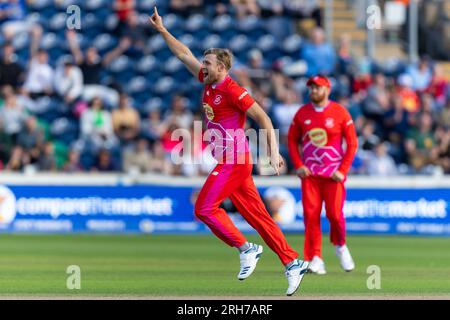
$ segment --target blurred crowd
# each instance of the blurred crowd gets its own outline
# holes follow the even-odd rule
[[[148,27],[147,14],[156,3],[167,27],[200,57],[207,46],[229,46],[236,55],[231,74],[265,109],[280,132],[281,152],[287,161],[282,173],[292,173],[286,142],[289,125],[299,107],[308,101],[307,77],[319,73],[329,76],[333,85],[332,98],[348,108],[354,120],[359,138],[359,150],[351,169],[351,174],[385,175],[450,173],[450,93],[448,79],[437,63],[426,56],[412,64],[404,60],[375,61],[354,56],[350,35],[342,34],[337,44],[327,42],[322,27],[323,16],[318,1],[212,0],[190,0],[150,1],[116,0],[79,1],[83,16],[80,30],[68,30],[66,26],[65,1],[43,1],[3,0],[0,4],[1,51],[0,72],[0,169],[7,171],[62,171],[66,172],[97,171],[151,172],[187,176],[208,174],[214,162],[205,152],[205,144],[196,145],[190,150],[193,159],[203,158],[203,164],[186,163],[174,164],[170,154],[179,142],[170,140],[172,132],[179,127],[194,131],[193,121],[202,119],[200,98],[202,88],[171,55],[159,36]],[[299,29],[299,23],[303,18],[314,23],[307,31]],[[268,167],[262,164],[255,166],[255,172],[264,174]],[[246,126],[255,128],[256,124],[249,119]]]

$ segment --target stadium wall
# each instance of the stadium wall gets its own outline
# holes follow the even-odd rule
[[[195,219],[193,212],[193,203],[205,178],[170,177],[155,175],[81,174],[74,175],[54,174],[9,174],[3,173],[0,188],[0,232],[19,233],[67,233],[78,232],[101,233],[202,233],[209,232],[206,227]],[[373,177],[355,176],[349,178],[346,184],[348,189],[345,210],[348,234],[390,234],[450,236],[450,177],[415,176],[411,177]],[[267,206],[285,232],[304,233],[299,180],[295,177],[255,177],[255,181]],[[235,214],[231,203],[224,203],[225,208],[241,230],[248,232],[254,231],[239,215]],[[330,230],[323,211],[322,228],[326,233]]]

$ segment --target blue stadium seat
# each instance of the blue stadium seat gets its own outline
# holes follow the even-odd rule
[[[86,30],[86,33],[90,34],[90,33],[95,35],[101,32],[102,26],[103,28],[103,23],[95,14],[91,13],[87,13],[83,15],[82,14],[81,23],[83,30]]]
[[[161,109],[162,107],[163,100],[159,97],[153,97],[149,99],[148,99],[144,105],[145,111],[147,114],[152,111],[156,109]]]
[[[167,47],[167,46],[164,40],[160,34],[156,34],[147,40],[146,47],[151,52],[159,51],[160,50]]]
[[[261,20],[254,16],[247,16],[246,18],[242,19],[239,21],[237,21],[237,29],[240,33],[244,33],[245,34],[251,39],[256,39],[260,37],[265,34],[266,34],[266,30],[264,29],[264,25],[261,21]]]
[[[113,73],[118,73],[123,72],[130,68],[131,64],[131,62],[129,58],[125,55],[121,55],[121,56],[113,60],[108,67],[109,71]]]
[[[299,57],[299,53],[303,42],[301,36],[297,34],[293,34],[285,39],[282,44],[281,46],[285,54],[289,55],[290,56],[295,59]]]
[[[146,78],[151,87],[149,88],[152,89],[153,89],[153,84],[157,82],[163,75],[163,72],[157,69],[155,69],[143,75],[146,77]]]
[[[192,32],[192,33],[207,29],[209,24],[209,22],[207,18],[203,15],[199,14],[193,14],[186,20],[184,29],[188,32]]]
[[[64,13],[60,12],[62,13],[57,13],[50,18],[49,21],[48,25],[48,29],[53,32],[58,32],[62,29],[65,30],[66,28],[66,26],[67,16],[65,12]]]
[[[233,37],[239,33],[240,32],[236,29],[237,23],[237,21],[230,16],[228,15],[223,15],[216,17],[212,22],[211,30],[212,30],[216,33],[220,34],[220,38],[225,42],[227,42]]]
[[[225,31],[231,28],[234,28],[236,24],[234,19],[229,15],[227,14],[223,14],[225,15],[216,16],[218,17],[214,18],[211,24],[211,29],[215,32],[220,33]]]
[[[146,55],[138,61],[135,65],[135,70],[138,74],[145,75],[159,68],[158,63],[156,59],[153,55]]]
[[[179,39],[182,43],[192,50],[197,49],[199,45],[198,44],[192,34],[186,33],[179,38]]]
[[[105,25],[103,25],[106,31],[111,32],[115,30],[119,22],[117,15],[114,13],[110,13],[106,18],[105,16],[104,24]]]
[[[154,85],[154,92],[160,95],[165,95],[171,92],[175,89],[176,85],[176,84],[172,77],[165,76],[165,77],[160,78]]]
[[[172,75],[180,71],[184,66],[183,64],[177,57],[173,56],[169,58],[164,65],[163,69],[166,74]]]
[[[57,36],[56,34],[51,32],[46,32],[48,33],[43,34],[42,39],[41,37],[40,47],[44,49],[49,49],[59,45]]]
[[[165,7],[162,3],[160,7],[160,3],[155,0],[139,0],[141,1],[137,1],[137,9],[141,12],[145,13],[149,13],[152,11],[153,11],[154,6],[158,5],[158,11],[161,15],[163,12],[159,9]]]
[[[169,15],[164,16],[164,24],[167,29],[171,32],[177,31],[178,30],[182,30],[184,27],[184,19],[177,15],[172,13],[168,14]]]
[[[211,48],[219,48],[224,46],[224,44],[220,36],[216,34],[210,34],[202,41],[200,46],[203,52],[204,50]]]
[[[91,12],[96,11],[102,8],[106,8],[110,6],[111,5],[111,1],[105,0],[83,0],[81,8],[82,6],[83,11],[86,11]]]
[[[292,20],[286,17],[282,16],[273,16],[275,17],[268,18],[265,23],[265,29],[274,36],[278,39],[282,40],[291,35],[296,33],[295,32],[294,25],[293,26]]]
[[[108,33],[104,33],[97,35],[97,36],[93,41],[91,44],[92,45],[96,48],[98,52],[102,55],[116,47],[118,43],[118,41],[115,37]]]
[[[138,107],[142,105],[148,98],[148,89],[149,85],[145,77],[141,76],[137,76],[137,77],[132,78],[129,83],[125,86],[125,92],[135,100],[135,103]]]
[[[13,46],[16,51],[24,49],[29,49],[30,43],[30,37],[28,33],[18,33],[20,34],[16,35],[12,41]]]
[[[52,121],[50,127],[50,132],[53,137],[61,141],[67,145],[69,145],[78,138],[79,132],[78,123],[72,120],[70,120],[66,117],[60,117],[62,118],[57,118]]]
[[[229,43],[229,47],[238,60],[243,61],[245,61],[247,58],[248,51],[253,47],[254,43],[247,36],[243,34],[239,34],[231,39]]]

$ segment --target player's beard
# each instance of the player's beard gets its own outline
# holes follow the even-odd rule
[[[327,96],[326,92],[321,93],[323,94],[315,93],[316,94],[311,93],[310,96],[310,100],[315,104],[319,104],[324,101],[327,97]]]
[[[216,82],[217,81],[217,77],[216,77],[210,72],[208,72],[208,75],[204,81],[205,84],[212,84]]]

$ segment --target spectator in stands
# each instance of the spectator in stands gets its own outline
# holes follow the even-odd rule
[[[123,144],[126,144],[133,141],[136,138],[140,131],[140,117],[138,112],[130,105],[128,96],[125,94],[120,94],[119,107],[113,110],[112,115],[112,122],[115,135],[118,137]]]
[[[17,137],[17,144],[23,148],[23,152],[29,153],[30,158],[30,162],[35,163],[39,158],[41,153],[41,149],[44,143],[44,134],[42,130],[38,126],[36,117],[30,115],[25,121],[24,129],[20,131]]]
[[[260,9],[262,19],[263,18],[269,18],[275,16],[282,16],[284,13],[283,1],[278,2],[270,0],[257,0],[258,5]]]
[[[433,124],[431,115],[427,113],[418,114],[419,120],[418,125],[409,129],[407,133],[405,144],[405,149],[409,157],[409,161],[415,172],[420,172],[426,166],[430,164],[433,157],[436,153],[436,141],[432,129]]]
[[[153,145],[153,152],[154,158],[152,163],[153,169],[154,172],[168,175],[172,174],[173,170],[173,166],[172,162],[168,156],[164,149],[163,144],[160,140]]]
[[[435,163],[440,166],[445,174],[449,174],[450,172],[450,122],[448,122],[446,127],[440,125],[435,131],[435,138],[438,146],[437,151],[437,158]]]
[[[77,38],[75,30],[68,30],[66,33],[66,38],[74,60],[81,70],[83,75],[83,82],[87,85],[100,83],[100,75],[103,65],[107,65],[110,61],[105,59],[102,59],[99,55],[96,48],[91,46],[87,48],[85,55],[81,52]],[[115,56],[110,56],[109,59],[115,58]]]
[[[404,109],[410,113],[415,113],[420,111],[420,101],[418,96],[412,88],[413,82],[412,77],[407,74],[402,74],[398,79],[397,94],[401,99],[401,103]]]
[[[56,171],[57,167],[56,166],[56,161],[55,157],[54,146],[52,142],[46,142],[44,145],[43,149],[38,161],[38,169],[41,171]]]
[[[380,123],[385,113],[388,109],[390,105],[390,94],[386,87],[386,81],[385,76],[381,73],[377,73],[374,77],[373,84],[368,88],[366,97],[363,105],[363,109],[364,115],[368,118]]]
[[[153,156],[149,148],[148,140],[141,138],[134,144],[133,148],[129,148],[124,151],[122,166],[123,171],[130,173],[142,173],[149,172],[153,170]]]
[[[190,128],[193,118],[192,112],[187,108],[187,99],[181,94],[175,94],[172,100],[172,103],[170,109],[164,116],[163,122],[164,122],[166,128],[174,124],[180,128],[184,128],[186,129]]]
[[[406,73],[411,77],[412,83],[411,88],[416,91],[420,92],[426,90],[429,86],[431,82],[432,78],[432,72],[427,58],[424,58],[419,61],[419,63],[408,66]]]
[[[99,98],[94,98],[90,104],[90,108],[82,113],[80,123],[82,140],[87,144],[87,148],[94,153],[103,148],[106,149],[111,149],[117,145],[117,140],[113,130],[111,113],[107,110],[103,110],[103,101]]]
[[[389,155],[387,151],[387,147],[385,142],[381,142],[374,146],[374,152],[369,151],[366,159],[367,163],[367,174],[373,176],[394,176],[398,173],[396,165],[394,159]]]
[[[435,64],[433,68],[433,73],[431,81],[426,91],[428,93],[432,95],[435,101],[437,109],[442,109],[445,105],[447,99],[449,87],[449,83],[445,77],[442,67],[438,64]]]
[[[24,89],[26,93],[30,95],[30,97],[34,99],[43,96],[48,95],[48,96],[53,94],[54,71],[52,67],[49,65],[48,60],[49,59],[48,54],[45,50],[39,49],[36,54],[32,56],[27,76],[24,85]]]
[[[301,50],[300,58],[304,60],[307,64],[308,68],[307,69],[306,76],[310,76],[318,74],[329,75],[334,71],[337,59],[335,51],[332,45],[325,41],[325,37],[323,29],[317,27],[311,31],[310,40],[306,42],[303,46]]]
[[[322,25],[322,15],[319,4],[319,0],[283,0],[284,9],[287,15],[293,18],[298,19],[304,19],[309,18],[314,19],[316,26],[318,27]]]
[[[359,145],[362,150],[368,150],[370,151],[374,149],[376,145],[380,142],[380,138],[375,134],[375,125],[373,121],[369,120],[364,124],[361,135],[358,138],[358,147]]]
[[[26,111],[22,105],[18,103],[18,99],[11,86],[5,86],[2,91],[3,95],[4,102],[3,106],[0,110],[0,118],[4,126],[4,131],[12,137],[14,144],[16,141],[17,135],[22,129],[24,122],[26,118]]]
[[[260,15],[260,9],[256,0],[230,0],[231,4],[232,4],[236,11],[236,17],[240,20],[250,15],[256,16],[259,17]]]
[[[185,17],[185,18],[192,14],[199,14],[203,13],[204,0],[170,0],[169,5],[169,9],[171,13]]]
[[[22,147],[18,146],[15,146],[11,152],[11,156],[8,162],[5,167],[6,172],[7,171],[21,171],[30,163],[29,158],[27,154],[23,151]]]
[[[353,76],[352,90],[354,95],[355,93],[358,99],[363,99],[366,97],[367,91],[372,84],[371,65],[370,60],[363,58],[357,62],[357,66]]]
[[[1,167],[3,168],[8,161],[10,157],[11,151],[13,147],[13,143],[11,135],[7,134],[4,129],[3,119],[1,117],[0,119],[0,159]]]
[[[148,119],[142,119],[141,123],[141,136],[147,139],[153,143],[161,138],[161,134],[165,131],[162,121],[161,116],[161,112],[159,108],[155,108],[150,110],[148,114]]]
[[[346,33],[339,36],[339,42],[337,48],[337,58],[338,60],[336,70],[338,74],[342,75],[351,76],[354,72],[355,55],[353,51],[351,45],[352,41],[351,34]]]
[[[118,20],[118,24],[115,31],[115,34],[120,37],[127,23],[127,21],[130,15],[134,10],[136,5],[135,0],[114,0],[113,7],[113,9],[116,13]]]
[[[21,85],[24,79],[24,72],[23,68],[17,61],[17,57],[14,51],[14,48],[11,42],[7,42],[3,44],[3,55],[0,62],[0,86],[9,85],[16,89]]]
[[[395,96],[391,98],[389,109],[383,114],[383,127],[387,132],[392,133],[392,132],[398,134],[403,137],[406,133],[409,127],[409,117],[408,113],[403,106],[402,102],[402,98],[399,96]]]
[[[2,27],[2,32],[4,37],[9,40],[13,39],[15,35],[19,33],[26,32],[30,32],[35,26],[34,24],[26,20],[26,5],[25,0],[11,0],[0,2],[0,24]]]
[[[267,81],[269,78],[269,73],[266,66],[264,64],[263,56],[261,52],[257,49],[253,49],[248,53],[249,62],[248,60],[247,74],[249,78],[252,83],[252,88],[262,88],[264,85],[270,83]]]
[[[139,19],[139,15],[137,11],[133,11],[128,15],[127,22],[124,28],[121,39],[121,43],[124,39],[129,41],[129,47],[127,48],[130,54],[134,54],[137,52],[142,52],[145,46],[144,42],[146,38],[144,27],[140,24]]]
[[[450,126],[450,99],[448,99],[446,105],[443,109],[439,114],[438,120],[438,124],[441,126],[446,127]]]
[[[280,141],[283,146],[287,145],[287,136],[289,127],[293,120],[294,116],[302,104],[302,102],[297,93],[292,89],[285,89],[283,93],[279,95],[281,98],[280,102],[273,105],[272,110],[273,118],[275,127],[280,130]],[[287,157],[287,154],[283,155]]]
[[[83,167],[80,162],[80,152],[74,149],[71,149],[68,154],[68,158],[66,163],[64,165],[62,170],[67,173],[73,173],[80,172],[84,170]]]
[[[101,149],[98,154],[96,159],[96,163],[94,165],[91,170],[94,171],[107,172],[118,171],[119,169],[115,163],[112,159],[110,151],[106,149]]]
[[[54,84],[56,92],[57,92],[67,105],[71,105],[81,96],[83,89],[83,75],[79,67],[75,63],[75,62],[69,59],[61,66],[56,70]]]
[[[207,12],[211,14],[214,18],[215,17],[221,16],[226,14],[230,14],[230,8],[232,7],[230,3],[230,0],[209,0],[205,2],[205,3],[207,10]]]

